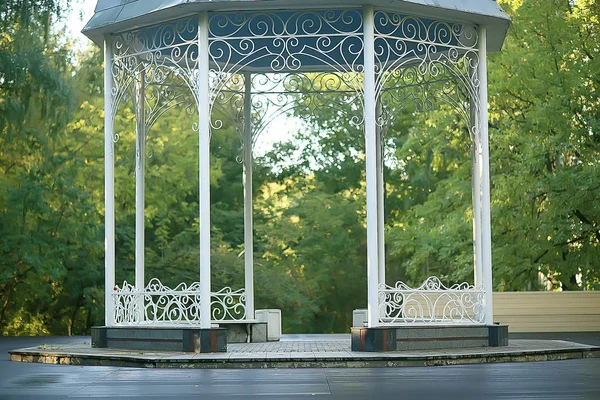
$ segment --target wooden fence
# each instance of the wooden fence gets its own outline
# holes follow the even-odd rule
[[[494,321],[509,325],[509,332],[575,332],[600,331],[600,292],[588,291],[584,292],[497,292],[493,294],[493,303]]]

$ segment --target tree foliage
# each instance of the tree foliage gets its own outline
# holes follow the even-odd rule
[[[493,56],[491,74],[491,134],[494,186],[494,258],[497,268],[496,284],[507,291],[537,286],[537,270],[555,287],[565,289],[598,288],[600,251],[600,187],[599,183],[600,127],[600,38],[598,4],[592,0],[568,1],[532,1],[510,3],[514,22],[504,51]]]
[[[68,43],[60,33],[50,34],[50,25],[57,20],[64,9],[61,1],[7,1],[0,6],[0,166],[0,238],[2,255],[0,259],[0,333],[44,333],[57,332],[70,333],[87,329],[99,309],[96,301],[100,256],[100,222],[96,215],[97,204],[82,180],[86,161],[78,154],[82,147],[81,135],[72,136],[69,127],[72,123],[75,98],[72,82],[73,62]]]

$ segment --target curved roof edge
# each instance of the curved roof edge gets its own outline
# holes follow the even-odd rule
[[[99,0],[95,9],[95,13],[81,32],[102,47],[105,34],[133,29],[205,11],[249,11],[253,10],[304,9],[345,8],[372,5],[381,9],[412,15],[485,26],[488,33],[488,53],[501,50],[511,21],[495,0],[327,0],[305,0],[301,2],[290,0]]]

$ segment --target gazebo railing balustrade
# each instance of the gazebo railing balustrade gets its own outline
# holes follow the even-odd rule
[[[403,282],[398,282],[393,286],[379,284],[379,324],[383,326],[420,325],[485,325],[485,317],[484,290],[482,286],[475,286],[465,283],[457,284],[447,287],[436,277],[429,277],[422,285],[416,288],[411,288]]]
[[[112,295],[114,302],[114,326],[182,326],[198,325],[200,321],[200,283],[196,282],[189,285],[182,283],[173,288],[163,285],[157,278],[153,278],[143,290],[137,289],[134,285],[124,282],[122,288],[115,287]],[[228,286],[218,291],[211,293],[211,318],[214,323],[221,321],[247,321],[246,302],[246,293],[245,289],[234,290]]]

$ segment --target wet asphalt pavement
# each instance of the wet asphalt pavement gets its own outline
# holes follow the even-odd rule
[[[114,398],[161,399],[217,399],[240,398],[263,399],[514,399],[579,399],[600,400],[600,358],[531,363],[486,364],[416,368],[342,369],[198,370],[144,369],[109,367],[84,367],[10,362],[6,351],[18,348],[42,345],[89,342],[89,337],[58,337],[12,338],[0,337],[0,399],[110,399]],[[520,338],[568,339],[594,345],[600,345],[600,333],[579,335],[573,334],[525,336]]]

